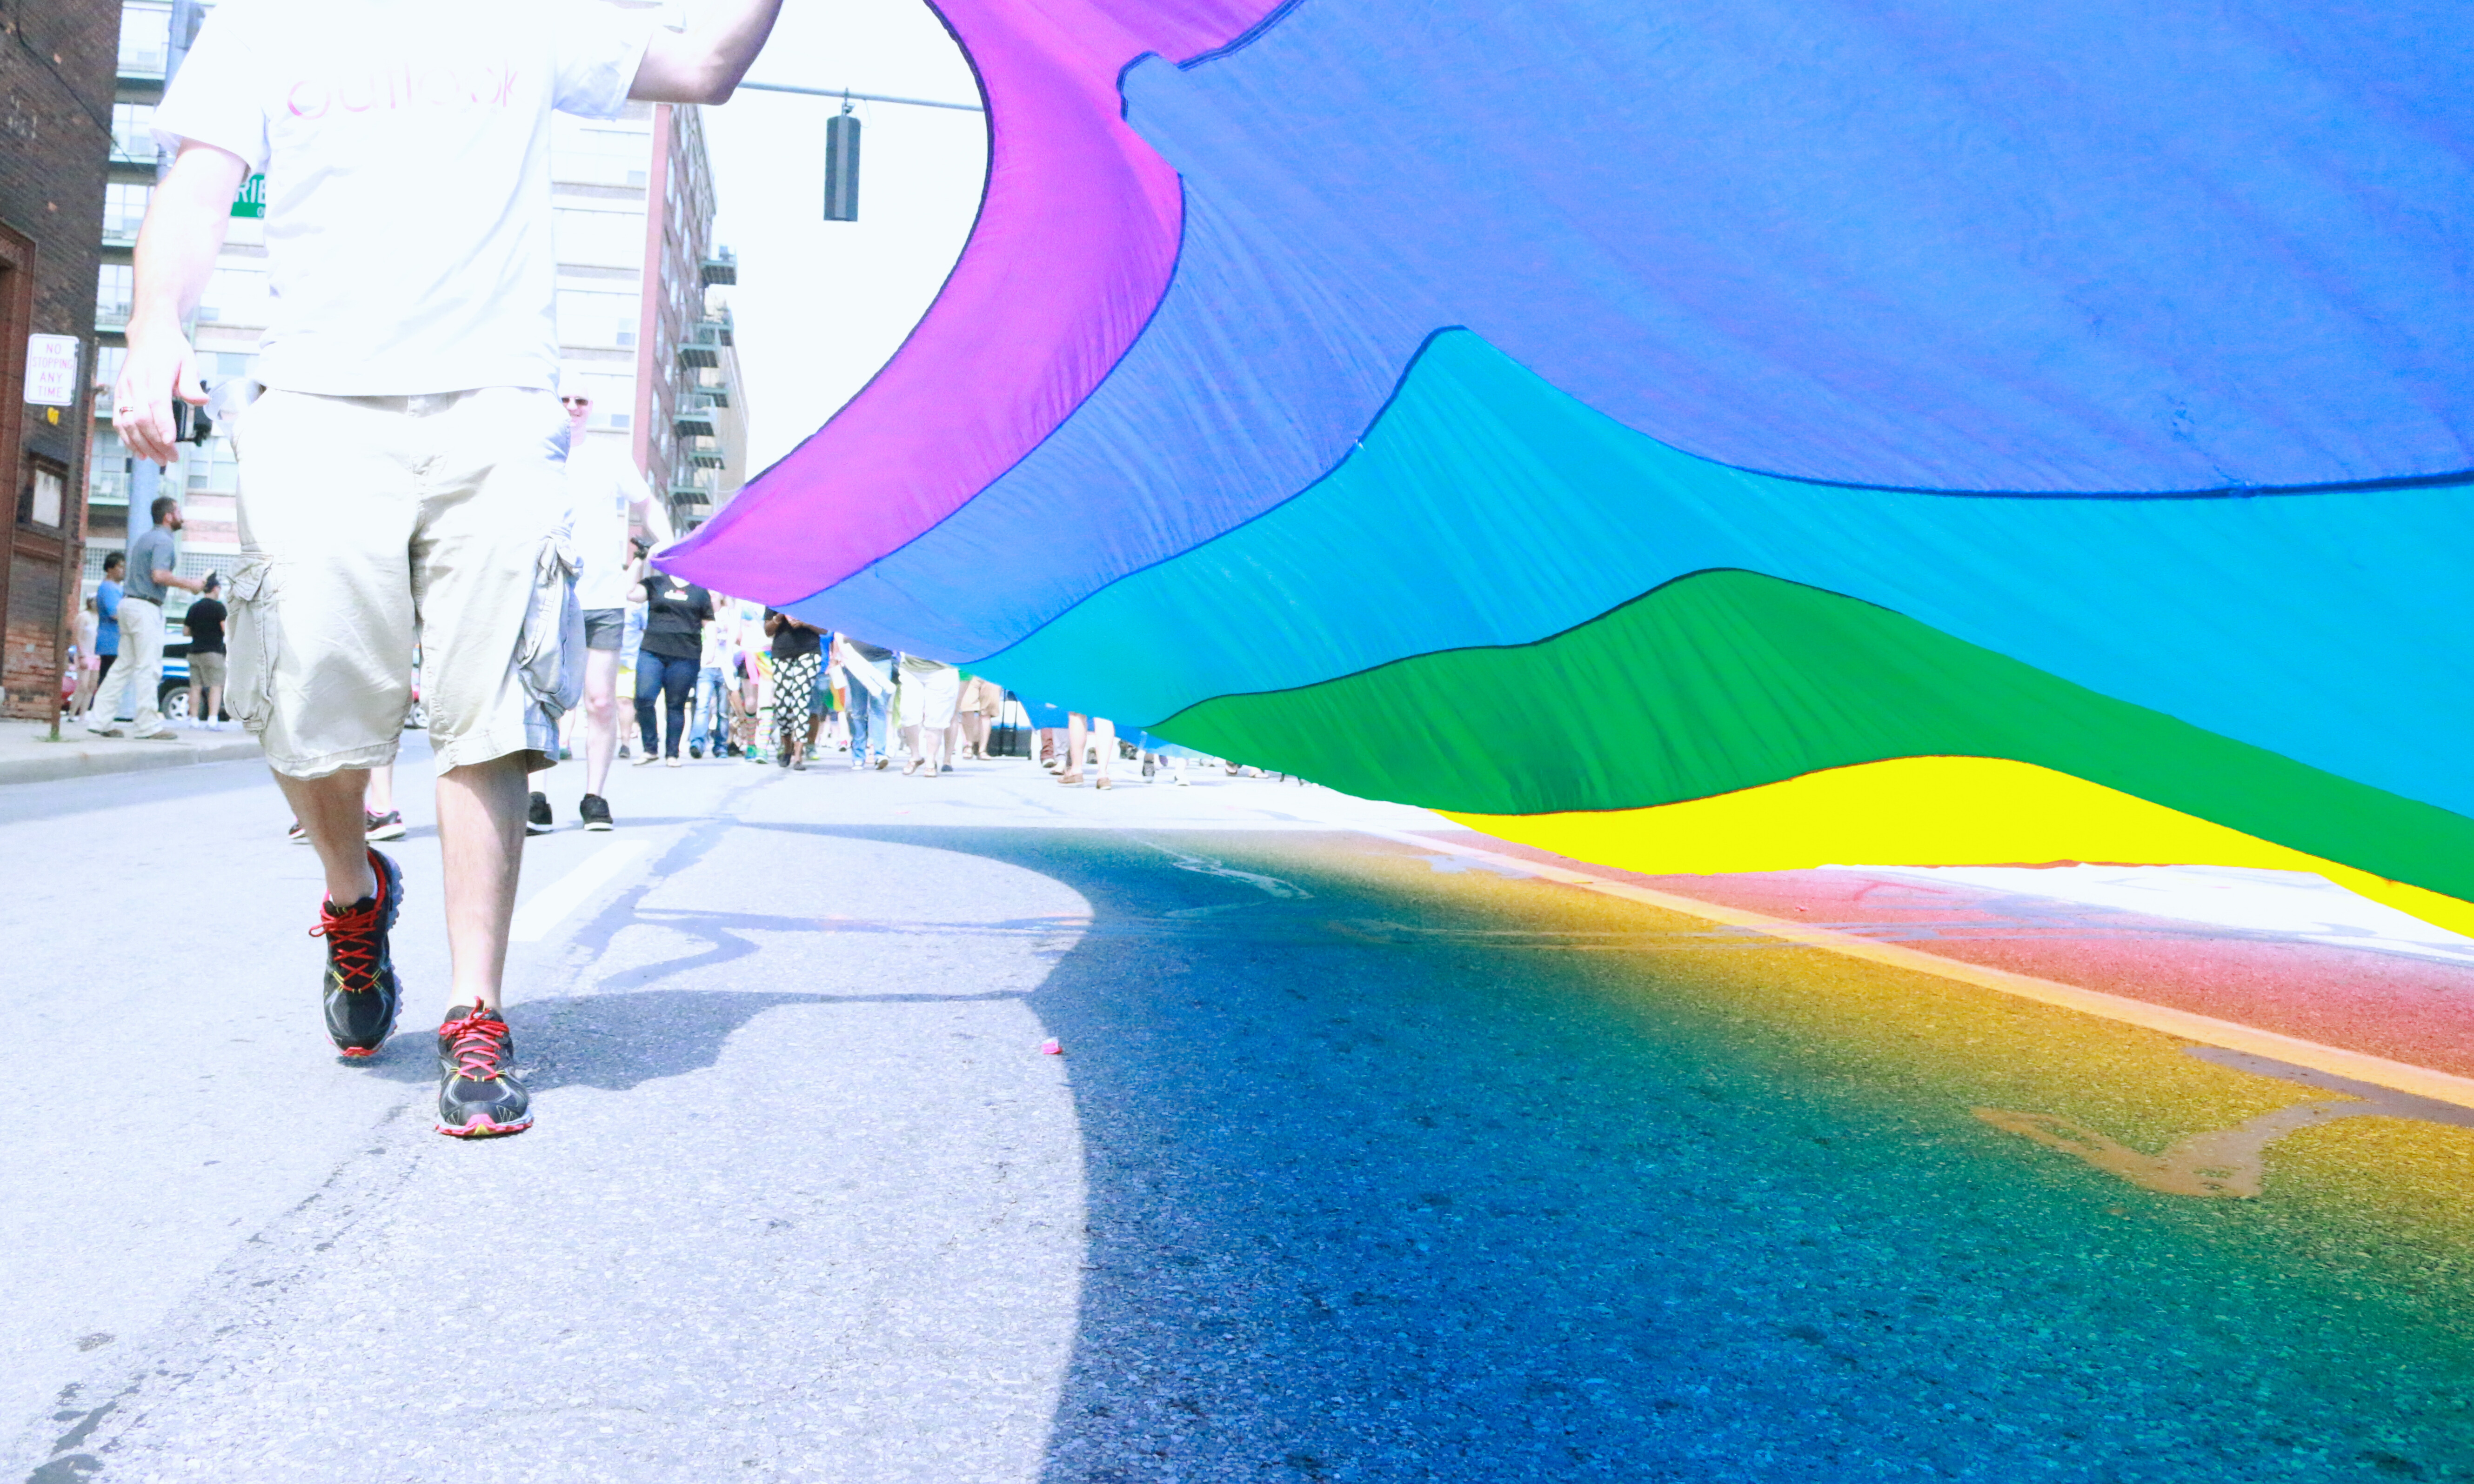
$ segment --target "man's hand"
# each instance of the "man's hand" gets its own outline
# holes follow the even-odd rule
[[[762,49],[779,12],[781,0],[725,0],[714,7],[701,26],[683,34],[657,27],[631,87],[630,98],[643,101],[697,104],[726,103]]]
[[[246,162],[228,151],[185,141],[176,161],[156,189],[135,251],[135,300],[128,329],[129,350],[114,391],[113,424],[134,456],[163,465],[177,458],[174,397],[201,406],[207,400],[198,373],[197,357],[182,328],[211,273],[229,220],[230,203],[247,173]]]
[[[207,399],[198,373],[196,354],[176,322],[168,331],[139,335],[133,321],[129,351],[114,390],[113,422],[126,446],[136,456],[165,466],[177,457],[173,397],[200,406]]]

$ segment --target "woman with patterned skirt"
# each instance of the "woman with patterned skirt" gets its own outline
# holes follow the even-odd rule
[[[771,640],[777,763],[802,771],[806,768],[805,750],[810,729],[810,717],[821,666],[822,638],[818,630],[778,610],[767,609],[764,626]]]

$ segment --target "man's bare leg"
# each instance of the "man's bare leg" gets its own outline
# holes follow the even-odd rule
[[[497,1006],[521,862],[527,800],[527,776],[523,754],[514,754],[454,769],[440,778],[437,787],[438,826],[444,860],[446,908],[451,966],[450,1005]]]
[[[1085,717],[1079,713],[1069,713],[1067,754],[1065,766],[1058,776],[1060,783],[1079,783],[1082,779],[1087,738]]]
[[[603,796],[616,749],[617,726],[616,691],[619,654],[618,650],[587,650],[584,684],[584,719],[588,795]]]
[[[376,893],[376,880],[369,863],[364,808],[369,774],[366,770],[344,770],[316,778],[297,778],[277,773],[276,778],[323,866],[329,900],[338,908],[349,907]]]

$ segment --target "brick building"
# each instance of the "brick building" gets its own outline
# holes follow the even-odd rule
[[[0,375],[9,398],[0,408],[0,461],[14,492],[12,518],[0,526],[1,692],[10,716],[49,716],[54,710],[65,654],[66,627],[78,590],[75,574],[83,517],[88,391],[95,360],[93,314],[121,18],[120,0],[0,0]],[[30,403],[29,363],[34,336],[66,337],[44,347],[75,354],[59,382],[67,406]]]

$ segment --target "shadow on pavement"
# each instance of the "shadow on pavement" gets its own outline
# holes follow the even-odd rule
[[[1960,1108],[1812,1063],[1790,1028],[1746,1020],[1652,955],[1544,953],[1410,933],[1390,944],[1329,929],[1353,920],[1507,928],[1637,918],[1535,882],[1451,877],[1388,894],[1314,863],[1368,851],[1365,840],[1175,835],[1176,843],[1313,893],[1284,900],[1180,869],[1128,835],[852,829],[1006,859],[1079,890],[1099,916],[1031,1002],[1065,1047],[1087,1161],[1089,1248],[1077,1343],[1054,1424],[1045,1484],[1297,1480],[1832,1480],[1880,1477],[2147,1481],[2444,1477],[2474,1436],[2454,1391],[2474,1377],[2430,1304],[2373,1304],[2293,1267],[2266,1203],[2153,1203],[2136,1223],[2115,1219],[2116,1187],[2025,1165]],[[1110,931],[1214,906],[1230,933]]]

